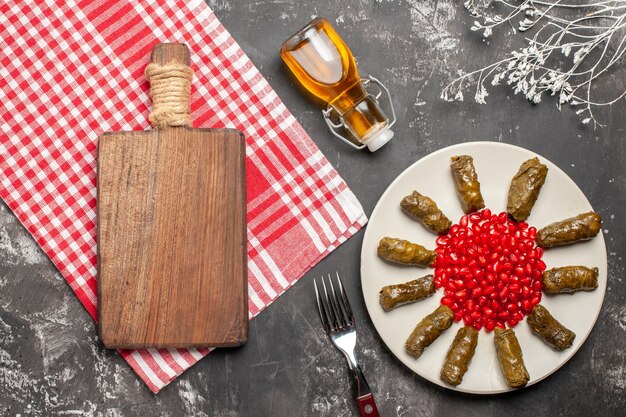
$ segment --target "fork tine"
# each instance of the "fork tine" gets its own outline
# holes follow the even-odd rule
[[[316,280],[314,278],[314,285],[317,304],[319,313],[322,323],[325,332],[329,333],[330,329],[329,321],[326,310],[320,294]]]
[[[329,317],[331,321],[331,330],[338,330],[341,326],[340,320],[335,306],[333,302],[334,301],[330,296],[329,298],[327,289],[324,277],[322,277],[322,283],[324,291],[325,298],[327,309],[330,312]]]
[[[333,280],[330,273],[328,277],[330,282],[332,295],[334,301],[337,308],[338,313],[341,317],[342,325],[346,327],[350,325],[350,320],[341,295],[341,290],[337,291],[336,292],[333,284]],[[341,284],[338,282],[339,288],[341,288]]]
[[[344,290],[344,287],[341,279],[338,273],[336,271],[336,275],[339,287],[340,295],[344,306],[347,319],[350,324],[350,325],[354,325],[355,321],[353,313],[351,308],[350,303]]]
[[[340,329],[341,328],[346,328],[348,324],[344,310],[342,308],[339,298],[336,293],[331,275],[328,275],[328,280],[330,288],[330,297],[331,305],[333,306],[333,310],[336,316],[336,321]]]

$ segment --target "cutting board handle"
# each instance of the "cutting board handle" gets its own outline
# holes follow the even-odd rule
[[[157,129],[182,126],[191,126],[190,107],[190,92],[193,73],[190,67],[190,55],[188,47],[184,44],[178,43],[161,43],[154,46],[151,55],[151,64],[146,67],[146,76],[150,84],[150,92],[153,102],[153,109],[149,117],[152,126]]]
[[[161,43],[154,46],[151,55],[151,62],[160,65],[165,65],[173,61],[189,66],[190,62],[190,55],[189,50],[186,44],[176,43]]]

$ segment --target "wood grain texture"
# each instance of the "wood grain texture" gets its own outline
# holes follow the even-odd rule
[[[183,126],[147,131],[107,133],[100,136],[98,154],[98,267],[99,325],[102,342],[110,348],[237,346],[246,342],[248,325],[245,166],[245,141],[242,132],[229,129],[194,129]],[[152,53],[157,62],[170,62],[178,53],[184,63],[186,48],[161,49],[161,45]]]

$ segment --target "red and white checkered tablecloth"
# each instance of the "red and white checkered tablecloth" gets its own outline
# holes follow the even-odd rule
[[[367,220],[357,199],[287,109],[278,96],[203,1],[40,0],[4,1],[0,4],[0,109],[1,119],[0,148],[1,196],[58,268],[89,313],[96,319],[96,149],[98,136],[105,131],[148,129],[149,97],[143,71],[153,46],[160,42],[186,42],[190,48],[195,77],[191,113],[196,127],[230,127],[245,131],[247,148],[247,191],[250,318],[256,316],[310,268],[364,225]],[[195,349],[148,350],[119,352],[154,393],[158,391],[209,352]]]

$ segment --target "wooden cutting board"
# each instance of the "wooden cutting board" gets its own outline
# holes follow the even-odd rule
[[[230,129],[197,129],[185,127],[167,127],[153,130],[106,133],[99,138],[98,155],[98,265],[99,329],[102,341],[109,348],[188,347],[215,347],[240,345],[246,342],[248,325],[245,165],[245,142],[242,132]],[[151,60],[162,65],[175,61],[189,65],[189,50],[183,44],[160,44],[153,49]]]

